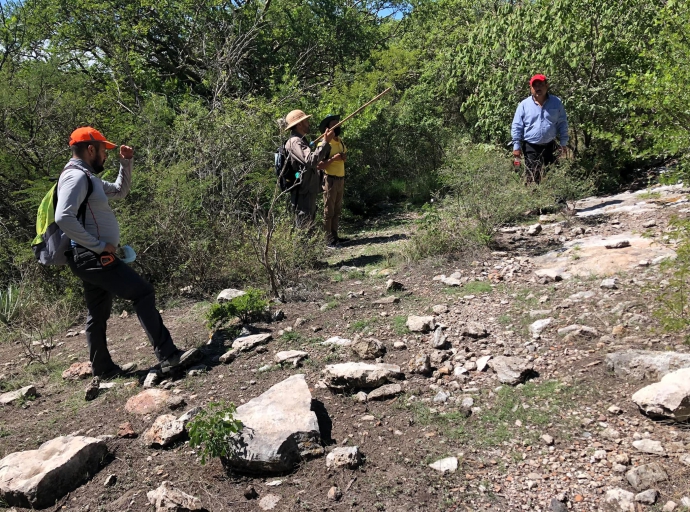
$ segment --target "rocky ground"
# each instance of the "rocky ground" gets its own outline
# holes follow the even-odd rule
[[[108,326],[114,360],[137,363],[137,378],[96,383],[85,401],[88,379],[81,380],[79,363],[87,360],[85,338],[78,325],[54,341],[50,363],[28,365],[24,348],[14,344],[0,345],[0,385],[7,394],[0,395],[0,488],[0,507],[14,505],[65,511],[223,510],[552,511],[680,511],[690,507],[690,369],[690,350],[682,335],[664,334],[652,314],[665,283],[658,264],[675,253],[667,222],[672,215],[687,216],[690,206],[683,190],[670,187],[579,202],[576,216],[543,216],[539,224],[504,228],[493,251],[454,262],[439,260],[417,265],[401,264],[398,252],[415,225],[413,216],[392,215],[356,234],[343,249],[329,253],[328,268],[310,277],[303,288],[289,291],[281,320],[247,326],[238,341],[227,330],[209,336],[202,319],[208,303],[168,303],[162,314],[178,345],[203,347],[202,366],[174,379],[163,380],[147,370],[156,362],[134,315],[120,308]],[[219,399],[235,403],[244,426],[240,451],[227,472],[218,459],[202,464],[187,440],[186,425],[197,409]]]

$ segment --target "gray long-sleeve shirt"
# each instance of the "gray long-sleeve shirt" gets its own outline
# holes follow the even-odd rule
[[[87,177],[83,171],[78,169],[70,169],[62,172],[58,182],[58,198],[55,214],[55,221],[62,230],[73,242],[98,254],[102,253],[108,242],[117,248],[120,240],[119,224],[109,204],[109,200],[125,198],[131,187],[132,159],[120,159],[120,168],[118,176],[114,183],[104,181],[94,173],[91,167],[80,159],[72,158],[68,165],[80,166],[88,171],[94,189],[88,199],[85,214],[85,225],[77,217],[78,211],[88,192]]]
[[[326,158],[330,150],[330,145],[325,143],[312,151],[303,137],[297,132],[293,130],[290,137],[286,143],[286,149],[296,161],[304,167],[304,171],[302,175],[302,183],[299,187],[299,194],[305,194],[309,193],[316,194],[321,190],[321,186],[317,169],[317,165]]]

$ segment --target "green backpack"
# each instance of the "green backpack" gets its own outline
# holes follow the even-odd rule
[[[38,209],[36,227],[37,236],[32,240],[32,249],[37,260],[44,265],[67,265],[67,258],[64,253],[70,249],[70,239],[59,227],[55,222],[55,212],[58,200],[57,182],[45,195]],[[84,225],[87,202],[93,190],[93,186],[87,169],[69,163],[62,171],[75,169],[83,171],[87,178],[88,186],[87,194],[78,211],[77,217]]]

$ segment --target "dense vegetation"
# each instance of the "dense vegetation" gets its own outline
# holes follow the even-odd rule
[[[282,137],[277,120],[296,107],[319,116],[332,112],[348,113],[389,85],[395,92],[347,125],[344,133],[350,150],[346,204],[352,218],[376,214],[376,204],[404,199],[420,205],[439,193],[478,223],[470,238],[486,242],[497,224],[524,210],[524,187],[514,187],[508,155],[511,119],[517,102],[528,94],[527,79],[537,71],[549,75],[553,92],[563,99],[570,118],[572,161],[543,190],[538,202],[619,184],[633,168],[673,158],[681,172],[690,152],[690,43],[687,30],[690,8],[687,2],[627,0],[538,0],[533,2],[469,0],[168,0],[161,2],[110,0],[11,0],[0,4],[0,232],[0,290],[28,282],[45,284],[42,293],[66,296],[80,293],[68,271],[38,268],[29,250],[37,204],[68,158],[67,137],[76,126],[90,124],[102,130],[110,140],[135,146],[134,188],[128,199],[116,205],[124,239],[139,251],[138,268],[164,292],[191,285],[200,293],[228,284],[266,284],[268,268],[283,285],[315,262],[320,247],[291,229],[281,201],[269,211],[274,189],[272,154]],[[454,226],[442,227],[452,219],[430,215],[445,250],[457,249]],[[495,215],[491,201],[505,203],[506,190],[514,190],[517,198],[507,212]],[[272,232],[271,261],[261,261],[262,237]],[[106,176],[114,176],[115,164],[110,160]]]

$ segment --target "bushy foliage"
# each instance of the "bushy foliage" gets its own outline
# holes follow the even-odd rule
[[[268,301],[264,297],[264,293],[260,290],[252,288],[248,288],[245,294],[226,302],[213,304],[207,313],[207,327],[212,328],[219,327],[236,318],[243,323],[248,323],[262,317],[266,312],[269,305]]]
[[[235,445],[234,437],[243,427],[241,421],[235,419],[236,409],[233,403],[217,402],[210,402],[207,407],[201,410],[189,423],[187,428],[189,433],[190,444],[191,448],[198,448],[202,464],[206,464],[207,459],[218,457],[225,464],[226,459],[233,454]]]

